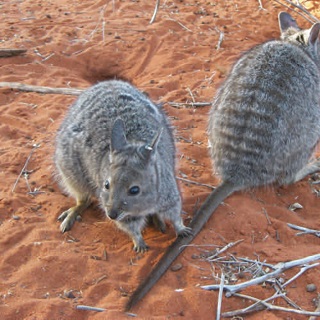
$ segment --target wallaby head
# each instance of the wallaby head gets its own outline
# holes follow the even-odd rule
[[[279,19],[279,25],[281,33],[281,39],[303,47],[307,51],[316,59],[319,59],[320,40],[320,23],[316,23],[309,29],[301,30],[294,18],[289,14],[285,12],[281,12],[278,17]]]
[[[148,214],[153,213],[157,210],[158,191],[158,187],[157,156],[158,158],[157,148],[158,142],[161,136],[161,129],[156,133],[149,143],[131,143],[127,141],[124,124],[121,119],[117,119],[112,127],[111,140],[110,166],[101,195],[102,204],[109,218],[117,221],[121,221],[127,217],[144,216]]]

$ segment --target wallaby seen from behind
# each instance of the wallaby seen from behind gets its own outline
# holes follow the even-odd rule
[[[309,30],[301,30],[294,19],[288,13],[280,12],[279,19],[281,35],[280,39],[266,42],[255,47],[244,54],[235,64],[226,80],[217,93],[213,101],[209,117],[208,132],[211,156],[213,161],[214,170],[220,175],[222,182],[207,198],[189,225],[193,231],[192,236],[185,238],[177,238],[168,249],[156,266],[133,294],[126,305],[127,310],[134,306],[152,287],[175,259],[206,223],[210,216],[224,199],[236,191],[273,184],[278,185],[291,184],[320,169],[320,160],[310,161],[320,137],[320,24],[316,23]]]

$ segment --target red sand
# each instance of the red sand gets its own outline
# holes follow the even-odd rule
[[[262,1],[266,10],[259,10],[259,1],[162,1],[155,23],[148,24],[154,9],[155,1],[38,0],[10,1],[0,3],[0,48],[27,48],[28,52],[24,56],[0,59],[0,80],[52,87],[86,88],[98,81],[115,76],[126,78],[148,93],[154,101],[163,103],[177,129],[178,165],[177,176],[216,186],[219,177],[213,176],[205,132],[209,107],[176,109],[167,102],[209,102],[234,61],[244,51],[256,44],[279,36],[277,15],[284,7],[272,1]],[[64,197],[53,178],[54,167],[52,161],[55,133],[69,105],[75,100],[74,96],[28,93],[7,89],[0,89],[0,164],[0,246],[1,250],[0,275],[0,313],[4,319],[128,319],[122,310],[130,294],[151,269],[174,238],[174,232],[172,228],[164,235],[149,227],[145,233],[146,242],[150,245],[150,252],[138,255],[133,252],[131,240],[110,222],[104,219],[98,206],[92,206],[68,234],[60,234],[57,216],[74,203],[73,199]],[[218,209],[193,244],[223,245],[243,238],[242,242],[228,251],[236,255],[273,263],[297,259],[320,252],[320,240],[312,235],[295,236],[295,231],[287,227],[287,222],[320,230],[319,200],[312,191],[309,181],[305,180],[291,186],[279,188],[264,188],[250,192],[234,194]],[[190,247],[176,260],[184,266],[177,273],[169,270],[142,302],[132,310],[140,319],[214,319],[216,313],[218,293],[203,290],[198,286],[215,283],[209,263],[191,258],[193,254],[199,254],[198,247]],[[317,297],[320,286],[320,268],[316,267],[306,272],[287,288],[287,295],[303,308],[311,311],[315,310],[313,299]],[[198,203],[204,200],[210,191],[205,187],[180,182],[187,219],[191,217]],[[264,311],[244,316],[245,319],[305,319],[305,316],[273,311]],[[13,187],[34,145],[39,146],[34,151],[27,166],[30,189],[42,191],[36,195],[29,195],[25,177],[20,178],[13,193]],[[241,299],[223,297],[222,312],[246,307],[247,303]],[[264,298],[269,297],[274,290],[257,286],[247,289],[244,293]],[[101,313],[75,310],[77,303],[106,308],[107,312]],[[319,16],[320,5],[315,1],[306,1],[312,13]],[[288,206],[295,202],[302,204],[304,208],[293,212],[288,210]],[[318,290],[311,293],[305,291],[308,283],[316,283]],[[218,29],[225,34],[220,50],[216,49],[219,39]],[[302,26],[309,27],[309,23],[298,15],[293,15]],[[73,290],[74,300],[63,296],[64,290]],[[282,275],[286,280],[299,270],[295,269]],[[262,209],[267,211],[271,224],[267,220]],[[279,300],[280,305],[289,307],[284,301]]]

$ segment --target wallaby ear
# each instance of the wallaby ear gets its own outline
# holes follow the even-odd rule
[[[162,133],[163,132],[163,128],[160,128],[156,133],[150,142],[140,148],[140,151],[144,158],[149,159],[156,149]]]
[[[280,30],[283,34],[287,29],[291,27],[296,29],[299,30],[301,30],[300,29],[295,20],[289,13],[285,12],[280,12],[278,16]]]
[[[317,45],[320,37],[320,23],[317,23],[313,25],[310,31],[309,38],[309,44],[313,46]]]
[[[112,128],[111,137],[111,150],[114,151],[118,151],[124,148],[127,144],[127,140],[125,134],[125,129],[124,122],[121,120],[123,119],[118,118],[114,123]]]

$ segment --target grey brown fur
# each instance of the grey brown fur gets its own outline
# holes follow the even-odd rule
[[[214,211],[223,200],[235,191],[270,184],[289,184],[299,180],[309,174],[319,171],[319,160],[308,163],[320,138],[320,24],[316,24],[309,30],[300,30],[294,19],[287,13],[281,12],[279,16],[281,38],[258,45],[243,55],[236,63],[214,99],[210,113],[208,131],[211,154],[215,170],[221,175],[222,183],[208,196],[189,226],[193,229],[193,236],[186,238],[179,238],[170,246],[165,254],[146,279],[133,294],[127,305],[127,310],[135,305],[152,287],[183,249],[203,227]]]
[[[118,80],[109,80],[98,84],[86,90],[70,108],[58,132],[56,140],[55,162],[62,185],[68,193],[76,199],[77,205],[62,213],[58,219],[62,222],[60,228],[62,232],[70,230],[76,219],[89,205],[92,197],[98,198],[103,209],[108,217],[115,221],[118,227],[128,233],[132,237],[135,251],[142,252],[148,249],[141,234],[150,214],[162,232],[165,228],[165,220],[171,221],[178,235],[184,236],[190,234],[190,229],[184,226],[181,216],[181,198],[175,178],[175,148],[172,130],[166,116],[161,107],[152,103],[148,97],[126,82]]]

